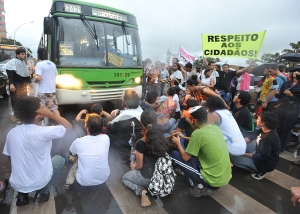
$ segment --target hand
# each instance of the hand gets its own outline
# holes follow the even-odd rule
[[[130,163],[130,166],[131,170],[135,170],[136,166],[136,162],[134,163]]]
[[[116,116],[119,112],[121,110],[118,109],[116,109],[111,112],[111,116]]]
[[[179,136],[175,137],[177,136],[172,136],[172,142],[176,144],[177,146],[177,148],[180,144],[180,137]]]
[[[184,139],[186,137],[180,132],[176,132],[175,134],[181,138]]]
[[[40,119],[44,119],[42,118],[47,117],[51,119],[53,115],[56,115],[46,107],[43,106],[41,107],[40,108],[36,110],[37,115],[38,114],[37,118],[38,116]]]
[[[83,111],[82,109],[80,113],[83,114],[87,114],[89,112],[85,109],[83,109]]]
[[[263,102],[262,104],[262,108],[266,108],[267,106],[267,102]]]
[[[291,200],[294,207],[296,205],[296,201],[300,202],[300,187],[291,187],[291,193],[292,197]]]
[[[292,97],[294,95],[290,92],[291,91],[287,89],[284,91],[284,95],[285,94],[288,96]]]
[[[11,92],[15,92],[16,90],[15,86],[13,85],[15,84],[10,84],[10,90]]]

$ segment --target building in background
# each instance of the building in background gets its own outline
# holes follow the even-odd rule
[[[0,0],[0,38],[2,39],[6,39],[6,29],[5,14],[4,4],[4,0]]]

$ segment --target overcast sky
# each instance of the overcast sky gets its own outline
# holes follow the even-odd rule
[[[201,33],[210,34],[240,34],[266,30],[266,34],[261,49],[260,54],[279,51],[289,47],[289,43],[300,41],[300,0],[195,0],[127,0],[89,0],[91,1],[124,10],[133,13],[137,18],[142,47],[142,53],[143,59],[150,58],[154,61],[159,60],[165,62],[167,49],[170,49],[174,54],[178,52],[180,44],[189,52],[196,55],[201,55],[202,46],[201,43]],[[6,15],[6,28],[8,37],[14,38],[14,34],[17,28],[24,23],[34,21],[34,24],[27,24],[19,28],[15,36],[17,41],[20,41],[23,45],[31,48],[35,54],[43,29],[43,17],[48,15],[53,0],[4,0]],[[246,59],[227,58],[223,58],[224,61],[228,60],[228,63],[243,65]]]

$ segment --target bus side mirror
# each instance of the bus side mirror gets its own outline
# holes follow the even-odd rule
[[[52,32],[52,18],[50,17],[44,17],[44,34],[51,34]]]

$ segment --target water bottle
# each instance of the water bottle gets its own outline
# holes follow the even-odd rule
[[[136,161],[136,155],[133,153],[131,153],[135,151],[135,148],[133,147],[131,147],[130,161],[131,163],[135,163]]]

